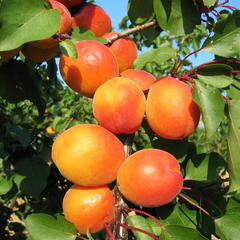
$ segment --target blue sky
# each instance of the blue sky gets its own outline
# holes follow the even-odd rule
[[[109,15],[112,21],[112,25],[114,30],[117,31],[119,30],[118,27],[119,22],[121,21],[122,17],[126,15],[127,11],[127,6],[128,0],[96,0],[96,4],[102,7]],[[197,55],[197,58],[194,57],[188,58],[197,65],[210,60],[214,57],[210,54],[203,51]],[[229,5],[230,5],[240,9],[240,0],[229,0],[228,6]],[[225,0],[220,0],[219,3],[223,2]]]

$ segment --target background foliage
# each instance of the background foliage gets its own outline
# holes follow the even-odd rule
[[[151,73],[157,78],[172,73],[182,77],[191,76],[195,81],[193,87],[194,98],[201,108],[203,116],[198,128],[189,138],[179,141],[166,140],[156,136],[144,121],[140,130],[134,134],[133,151],[152,147],[166,150],[176,156],[180,163],[185,179],[185,186],[193,190],[182,190],[182,195],[188,197],[210,213],[211,218],[180,196],[170,204],[157,208],[143,210],[158,218],[164,227],[160,228],[151,218],[144,217],[138,214],[127,218],[127,225],[143,229],[158,236],[162,239],[191,239],[198,240],[211,239],[234,240],[239,238],[240,180],[239,174],[240,162],[240,122],[239,117],[240,111],[239,74],[232,72],[239,70],[239,54],[240,12],[226,9],[217,15],[209,13],[205,16],[199,3],[204,3],[211,11],[216,1],[151,0],[145,1],[131,0],[128,6],[128,11],[120,24],[121,30],[156,19],[159,24],[132,35],[140,50],[149,48],[139,55],[134,64],[135,69],[143,69]],[[0,240],[24,240],[57,239],[68,240],[76,238],[76,232],[72,225],[63,219],[61,202],[64,194],[71,184],[59,174],[51,159],[51,146],[55,137],[64,130],[80,123],[97,123],[92,114],[91,100],[70,90],[59,78],[57,66],[58,57],[42,64],[37,64],[26,59],[21,56],[0,64],[0,236]],[[47,8],[42,0],[31,0],[31,4],[25,0],[1,0],[0,5],[0,51],[12,49],[34,40],[44,39],[56,33],[60,18],[57,11]],[[199,49],[214,53],[215,57],[213,64],[200,67],[194,71],[191,61],[186,60],[177,68],[178,63],[186,56],[194,51],[196,55]],[[87,39],[105,40],[96,38],[90,31],[84,32],[80,29],[74,29],[71,41]],[[133,231],[129,238],[144,239],[152,239],[145,234]],[[100,239],[105,238],[105,231],[93,237]],[[226,102],[222,96],[228,97]],[[40,15],[42,21],[38,21]]]

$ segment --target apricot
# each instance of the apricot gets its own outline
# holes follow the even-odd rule
[[[69,11],[65,5],[56,0],[48,0],[52,8],[58,10],[61,15],[60,25],[58,31],[60,33],[69,33],[71,29],[72,21],[71,15]],[[30,45],[31,45],[38,48],[44,49],[51,48],[57,45],[58,45],[59,40],[52,38],[47,38],[49,39],[45,39],[37,41],[31,42]]]
[[[144,91],[148,90],[153,83],[154,81],[155,83],[156,79],[152,74],[148,72],[143,70],[132,69],[128,69],[124,71],[119,74],[123,77],[129,78],[130,79],[137,83],[141,88]]]
[[[0,51],[0,62],[6,61],[10,60],[10,59],[18,54],[21,49],[21,47],[18,48],[6,51]]]
[[[56,56],[59,50],[59,46],[57,45],[51,48],[45,49],[38,48],[33,46],[28,43],[24,45],[22,49],[22,53],[23,53],[25,57],[33,61],[37,62],[41,62],[48,61]]]
[[[77,13],[72,16],[72,27],[81,27],[92,31],[95,35],[99,37],[106,33],[111,31],[111,20],[109,16],[100,6],[90,3],[85,3],[79,10]]]
[[[196,128],[198,124],[200,116],[200,112],[199,108],[192,98],[192,88],[187,84],[172,77],[163,77],[156,81],[150,88],[147,99],[146,104],[146,117],[150,127],[155,133],[164,138],[175,140],[182,139],[190,135]]]
[[[119,71],[122,72],[126,70],[127,69],[132,68],[134,60],[135,60],[138,54],[138,51],[137,46],[133,40],[129,37],[122,37],[112,42],[109,46],[110,50],[112,51],[116,58],[119,66]],[[105,34],[102,37],[106,39],[107,39],[117,34],[114,32],[110,32]]]
[[[126,199],[135,204],[140,206],[147,207],[157,207],[166,204],[170,202],[178,195],[182,188],[183,184],[183,177],[180,171],[180,167],[178,162],[174,156],[167,152],[157,149],[145,149],[137,152],[129,156],[121,166],[118,172],[117,177],[117,181],[118,187],[120,191]]]
[[[76,185],[73,185],[66,193],[63,200],[63,207],[64,215],[66,219],[74,224],[76,229],[82,234],[86,234],[88,230],[92,233],[98,232],[104,228],[104,224],[111,222],[114,218],[115,214],[114,207],[115,200],[113,194],[107,186],[93,187],[84,187]]]
[[[145,112],[145,97],[140,87],[130,79],[121,77],[117,77],[111,79],[100,86],[96,91],[93,100],[93,112],[94,116],[101,126],[116,134],[123,133],[129,134],[133,133],[139,129]]]
[[[65,131],[57,137],[52,146],[52,159],[62,175],[70,181],[81,186],[97,186],[110,183],[116,179],[117,171],[125,158],[123,145],[117,137],[109,131],[100,126],[92,124],[80,124]]]
[[[91,40],[85,40],[76,43],[76,46],[78,54],[78,58],[74,59],[62,54],[60,58],[60,71],[63,78],[70,88],[79,93],[85,96],[89,97],[93,97],[96,90],[99,86],[110,79],[119,75],[118,66],[117,62],[114,56],[110,50],[103,44],[99,42]]]

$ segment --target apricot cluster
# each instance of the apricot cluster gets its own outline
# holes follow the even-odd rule
[[[129,156],[125,156],[124,145],[118,138],[118,134],[134,134],[141,126],[143,118],[146,117],[150,127],[156,135],[164,138],[176,140],[182,139],[188,136],[196,129],[200,115],[199,108],[192,98],[192,88],[187,84],[173,77],[164,77],[157,79],[151,74],[145,71],[133,69],[133,63],[137,56],[137,47],[133,40],[128,37],[122,37],[106,45],[93,40],[84,40],[76,43],[78,55],[76,59],[61,54],[59,66],[62,77],[70,88],[82,95],[92,98],[93,114],[99,125],[89,124],[80,124],[65,131],[58,136],[52,145],[52,159],[62,175],[74,184],[66,193],[63,200],[63,211],[66,219],[73,223],[78,231],[84,234],[88,231],[94,233],[104,228],[105,224],[115,220],[115,199],[108,184],[115,182],[123,197],[134,204],[145,207],[157,207],[171,202],[181,191],[183,184],[183,177],[180,170],[180,166],[176,158],[168,152],[158,149],[146,149],[138,151]],[[83,4],[87,14],[77,13],[73,16],[73,24],[91,29],[96,35],[109,39],[117,34],[110,31],[109,19],[102,27],[102,17],[106,15],[95,5],[89,4]],[[91,18],[98,23],[93,26],[87,18],[95,12],[99,13],[99,18]],[[71,1],[65,1],[68,6]]]

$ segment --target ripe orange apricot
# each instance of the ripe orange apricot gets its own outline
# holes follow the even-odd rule
[[[129,37],[122,37],[114,41],[109,46],[110,50],[112,51],[116,58],[118,62],[119,67],[119,71],[122,72],[126,70],[127,69],[132,68],[134,60],[136,59],[138,52],[137,46],[133,40]],[[111,32],[104,34],[102,37],[107,39],[117,34],[114,32]]]
[[[63,200],[63,207],[64,215],[66,219],[74,224],[76,229],[82,234],[86,234],[87,230],[88,230],[92,233],[98,232],[104,228],[104,224],[111,222],[114,218],[115,215],[114,210],[114,204],[115,202],[113,194],[107,186],[93,187],[84,187],[76,185],[73,185],[66,193]]]
[[[160,136],[164,138],[171,139],[175,140],[182,139],[190,135],[196,128],[198,124],[200,116],[200,112],[199,108],[192,98],[192,88],[187,84],[172,77],[164,77],[157,80],[150,88],[147,99],[146,104],[146,115],[149,125],[154,132]]]
[[[148,90],[153,83],[156,79],[152,74],[148,72],[143,70],[132,69],[128,69],[126,70],[120,74],[123,77],[129,78],[130,79],[137,83],[141,88],[144,91]]]
[[[71,29],[72,21],[71,15],[69,11],[65,5],[56,0],[48,0],[52,8],[58,10],[61,15],[61,19],[60,24],[58,31],[60,33],[69,33]],[[43,49],[51,48],[57,45],[59,41],[57,39],[51,38],[47,38],[49,39],[45,39],[37,41],[32,42],[29,44],[35,47]]]
[[[33,46],[28,43],[24,45],[22,49],[22,53],[23,53],[25,57],[33,61],[37,62],[41,62],[48,61],[53,58],[55,57],[59,50],[59,46],[57,45],[53,47],[45,49],[38,48]]]
[[[111,20],[109,16],[100,6],[90,3],[85,3],[79,10],[77,13],[72,16],[72,27],[81,27],[92,31],[95,35],[99,37],[106,33],[111,31]]]
[[[56,134],[56,130],[51,126],[49,126],[45,129],[46,131],[49,135],[53,135]]]
[[[121,166],[118,172],[117,177],[117,183],[120,191],[126,199],[135,204],[140,206],[147,207],[157,207],[166,204],[170,202],[178,195],[182,188],[183,184],[183,177],[180,171],[180,167],[178,162],[174,156],[167,152],[157,149],[146,149],[136,152],[129,156]]]
[[[85,40],[76,43],[76,46],[78,54],[78,58],[74,59],[62,54],[60,58],[60,71],[63,78],[70,88],[83,95],[88,97],[92,97],[99,86],[110,79],[119,75],[118,66],[117,62],[114,56],[110,50],[103,44],[99,42],[91,40]]]
[[[21,47],[18,48],[6,51],[0,51],[0,62],[7,61],[18,54],[21,49]]]
[[[128,134],[133,133],[139,129],[142,122],[145,111],[145,97],[140,87],[130,79],[121,77],[117,77],[111,79],[100,86],[96,91],[93,100],[93,112],[94,116],[100,125],[112,132],[117,134],[124,133]]]
[[[109,131],[100,126],[92,124],[80,124],[65,131],[57,137],[52,146],[52,158],[57,167],[62,175],[70,181],[81,186],[97,186],[110,183],[116,179],[117,170],[125,159],[123,145],[117,137]]]

